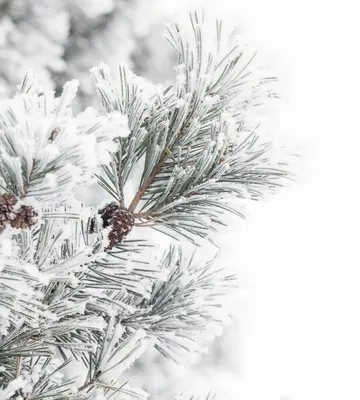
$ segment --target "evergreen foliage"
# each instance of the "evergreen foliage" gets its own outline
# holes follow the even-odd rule
[[[15,214],[25,206],[34,211],[35,221],[27,226],[12,226],[10,217],[3,222],[5,228],[0,234],[0,400],[16,398],[31,399],[145,399],[148,394],[122,380],[122,374],[148,347],[153,347],[166,357],[179,362],[190,353],[201,352],[232,317],[225,304],[236,286],[235,276],[217,263],[217,259],[204,263],[196,257],[199,249],[189,258],[182,252],[182,240],[188,240],[199,246],[223,221],[224,213],[239,215],[239,201],[258,199],[282,186],[290,175],[286,160],[277,158],[271,143],[263,140],[246,118],[250,108],[261,107],[259,100],[273,96],[271,85],[276,79],[251,75],[254,56],[224,34],[222,22],[217,21],[209,32],[207,22],[202,13],[191,13],[188,23],[169,25],[168,38],[178,57],[176,84],[166,87],[151,84],[120,65],[117,73],[104,64],[91,70],[101,102],[100,111],[88,107],[83,113],[73,114],[72,105],[77,89],[76,81],[67,82],[59,98],[45,90],[31,73],[27,74],[13,97],[0,102],[0,194],[16,197],[12,210]],[[99,209],[85,207],[76,200],[75,190],[95,180],[113,197],[113,202]],[[160,231],[173,241],[160,257],[156,245],[150,240],[139,240],[135,233],[143,229]],[[80,377],[76,378],[74,365],[81,365]],[[135,186],[135,193],[129,193],[129,184]],[[215,399],[209,394],[204,400]],[[188,400],[203,400],[191,396]]]

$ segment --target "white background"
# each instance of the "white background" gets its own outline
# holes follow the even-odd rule
[[[233,16],[237,13],[260,45],[281,55],[292,75],[291,118],[291,133],[306,145],[307,167],[305,182],[266,203],[258,204],[251,208],[250,216],[239,232],[232,234],[231,242],[235,261],[240,262],[251,288],[246,293],[248,305],[247,317],[244,323],[245,335],[242,358],[242,379],[233,387],[228,386],[226,380],[222,384],[235,399],[340,400],[360,399],[360,270],[359,250],[360,246],[359,189],[360,181],[359,152],[359,77],[360,73],[359,56],[360,46],[359,13],[356,9],[356,2],[338,1],[251,0],[243,1],[212,1],[220,12],[231,3]]]

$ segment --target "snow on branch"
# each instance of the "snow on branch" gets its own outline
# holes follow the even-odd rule
[[[255,110],[274,97],[270,88],[277,80],[272,77],[263,77],[256,72],[256,57],[238,42],[228,38],[221,21],[206,21],[202,13],[191,13],[187,22],[168,26],[168,39],[178,56],[177,77],[173,86],[165,87],[151,84],[121,66],[114,79],[104,63],[91,70],[101,102],[101,112],[89,108],[76,116],[71,108],[79,86],[76,80],[66,83],[59,97],[43,88],[31,72],[27,74],[12,99],[0,100],[0,399],[113,400],[146,400],[147,394],[122,382],[122,374],[150,347],[155,347],[162,355],[177,362],[203,351],[231,320],[231,295],[236,287],[236,278],[216,259],[205,262],[193,255],[189,257],[163,235],[157,247],[150,237],[132,236],[138,228],[151,227],[176,238],[183,237],[194,243],[224,224],[223,214],[230,212],[242,217],[238,203],[232,204],[234,199],[259,199],[281,187],[291,177],[287,154],[278,153],[278,148],[261,136]],[[95,179],[114,200],[97,209],[78,204],[74,192]],[[179,398],[183,400],[215,400],[211,394],[204,398],[193,396]],[[164,242],[168,246],[162,259],[160,249]],[[74,376],[78,362],[82,376]],[[95,6],[93,16],[103,15]]]
[[[98,177],[100,185],[135,216],[135,226],[151,227],[176,236],[181,235],[193,240],[199,237],[203,238],[221,222],[223,213],[230,212],[243,216],[236,207],[231,206],[232,199],[258,199],[284,185],[291,176],[288,164],[291,157],[284,150],[275,152],[269,142],[258,133],[260,119],[254,127],[253,120],[247,116],[270,100],[269,92],[276,79],[261,76],[256,61],[256,53],[252,53],[238,41],[225,35],[222,22],[218,21],[211,25],[202,14],[190,13],[189,23],[173,24],[168,27],[168,39],[178,55],[177,77],[174,87],[163,88],[148,84],[121,66],[117,78],[113,78],[108,67],[103,64],[92,70],[104,112],[122,111],[129,119],[130,136],[118,140],[118,148],[111,162],[103,168],[103,173]],[[136,174],[138,181],[137,191],[127,205],[123,189]],[[144,166],[139,172],[139,162]]]
[[[179,249],[171,248],[162,262],[162,268],[168,272],[168,279],[164,282],[157,282],[154,286],[150,299],[144,299],[137,312],[123,319],[122,323],[126,326],[142,328],[155,339],[155,346],[165,357],[178,361],[186,354],[205,350],[204,346],[216,336],[221,334],[223,326],[231,322],[226,304],[231,297],[231,293],[236,286],[236,279],[235,275],[230,275],[213,261],[206,263],[196,262],[193,258],[186,260]]]
[[[52,92],[44,92],[43,88],[37,83],[37,78],[28,73],[19,87],[18,92],[12,99],[0,101],[0,177],[2,189],[6,192],[11,192],[21,199],[33,197],[44,204],[55,201],[59,203],[78,185],[86,183],[90,180],[100,164],[109,160],[109,151],[117,147],[113,141],[114,137],[128,134],[126,118],[119,113],[111,113],[106,117],[98,116],[95,110],[88,109],[82,114],[75,117],[71,109],[71,104],[76,94],[78,83],[73,81],[66,84],[60,97],[56,98]]]

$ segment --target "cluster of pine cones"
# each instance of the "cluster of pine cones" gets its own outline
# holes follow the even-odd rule
[[[110,231],[108,235],[109,243],[107,249],[111,249],[121,242],[130,232],[134,225],[134,217],[128,210],[121,208],[119,204],[115,202],[111,202],[98,211],[102,220],[102,228],[111,227]],[[0,233],[9,225],[14,228],[26,229],[32,226],[36,223],[36,218],[38,215],[31,206],[22,205],[18,210],[15,206],[18,200],[14,194],[10,193],[6,193],[1,195],[0,196]],[[90,233],[95,232],[95,220],[93,218],[90,229]]]
[[[128,235],[132,229],[134,225],[134,218],[132,214],[128,210],[121,208],[119,204],[115,202],[111,202],[97,212],[100,214],[102,221],[102,228],[110,227],[111,229],[108,235],[109,243],[107,249],[111,249],[121,242]],[[90,233],[94,232],[95,226],[95,220],[93,220],[92,226],[90,229]]]
[[[25,229],[30,227],[35,224],[36,220],[37,214],[31,206],[22,205],[17,211],[15,207],[17,202],[17,198],[14,194],[10,193],[6,193],[1,195],[0,196],[0,234],[6,227],[6,225],[10,225],[14,228],[18,228]]]

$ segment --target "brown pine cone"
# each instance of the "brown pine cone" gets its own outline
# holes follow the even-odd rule
[[[15,212],[14,211],[14,205],[16,204],[17,200],[16,196],[14,194],[10,193],[6,193],[2,195],[0,195],[0,233],[4,230],[7,223],[10,223],[15,220],[16,216]]]
[[[23,205],[18,212],[17,211],[16,218],[12,221],[11,222],[11,226],[14,228],[19,228],[26,229],[32,226],[36,223],[36,218],[38,214],[37,214],[31,206],[25,206]]]
[[[99,210],[98,213],[102,215],[101,216],[103,223],[103,228],[105,228],[109,226],[110,225],[110,221],[117,211],[120,210],[120,206],[119,204],[115,202],[110,202],[112,203],[107,204],[104,208]]]
[[[124,238],[129,234],[132,229],[134,225],[134,217],[128,210],[121,210],[116,211],[110,221],[111,230],[108,236],[109,240],[109,244],[108,249],[111,249],[119,243],[121,243]]]
[[[107,249],[111,249],[121,242],[129,233],[132,229],[134,225],[134,219],[133,215],[129,211],[125,209],[121,209],[119,204],[115,202],[111,202],[98,212],[101,216],[102,222],[103,220],[102,226],[103,228],[112,227],[108,236],[109,244]],[[91,224],[90,230],[94,230],[94,228]]]

